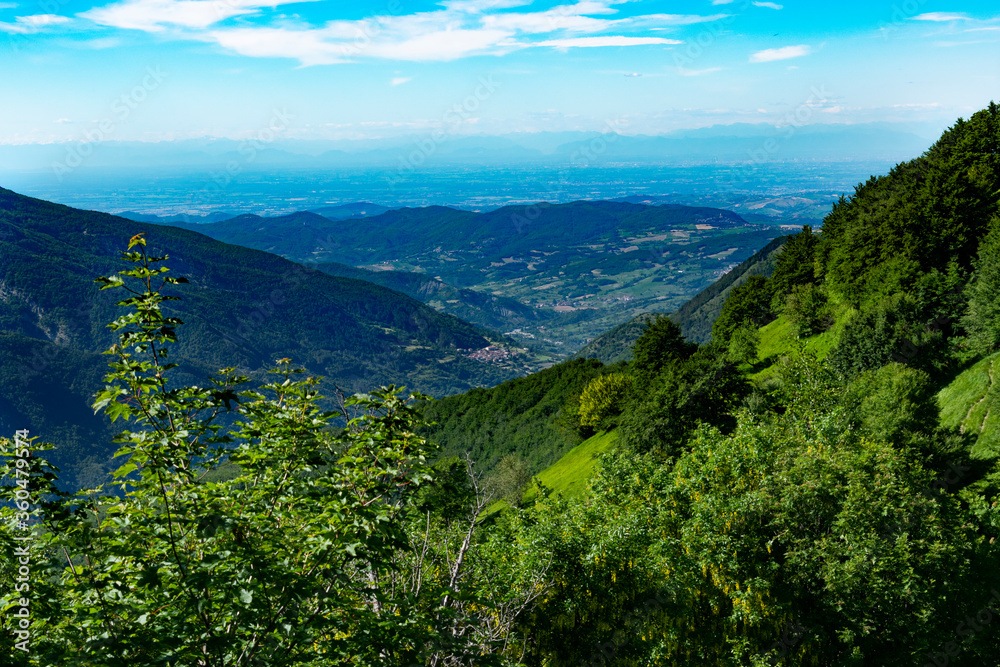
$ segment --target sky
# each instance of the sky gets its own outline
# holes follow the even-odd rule
[[[243,138],[273,131],[288,139],[370,140],[438,130],[457,135],[579,130],[647,134],[733,123],[797,124],[889,122],[939,130],[1000,98],[1000,7],[995,0],[938,3],[934,0],[843,0],[834,4],[812,0],[584,0],[572,3],[544,0],[116,0],[0,0],[0,145],[92,140],[163,141],[208,137]]]

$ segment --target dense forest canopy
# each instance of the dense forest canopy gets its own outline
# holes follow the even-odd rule
[[[858,187],[852,197],[840,200],[824,220],[816,267],[818,275],[825,278],[831,289],[855,306],[872,303],[889,294],[914,287],[919,277],[935,271],[945,273],[952,266],[967,275],[972,269],[975,256],[991,218],[1000,212],[997,194],[1000,189],[1000,108],[995,103],[966,120],[958,120],[923,156],[895,167],[888,175],[874,177]]]

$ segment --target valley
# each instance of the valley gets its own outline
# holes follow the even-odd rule
[[[310,211],[270,219],[247,215],[220,222],[183,225],[219,240],[264,250],[326,270],[331,261],[368,270],[367,278],[387,285],[411,282],[424,275],[424,287],[406,292],[439,310],[485,324],[467,309],[468,299],[497,298],[504,317],[488,321],[502,333],[535,352],[542,364],[569,357],[602,332],[646,312],[671,312],[775,238],[799,227],[749,222],[729,211],[705,207],[581,201],[564,204],[511,205],[484,214],[442,207],[392,210],[368,217],[335,222]],[[441,290],[440,283],[479,293],[479,298]],[[330,269],[343,275],[343,267]]]

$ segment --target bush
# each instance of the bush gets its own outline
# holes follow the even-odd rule
[[[808,337],[826,330],[832,325],[833,319],[828,309],[826,296],[823,291],[812,283],[794,286],[785,298],[783,313],[793,326],[797,337],[802,338]]]
[[[592,433],[604,429],[611,427],[613,418],[621,413],[632,385],[632,377],[625,373],[610,373],[594,379],[586,386],[580,396],[579,419],[580,426]]]

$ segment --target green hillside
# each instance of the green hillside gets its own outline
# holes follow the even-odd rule
[[[671,317],[679,326],[683,334],[688,340],[701,344],[710,341],[712,325],[722,310],[722,306],[732,289],[744,283],[752,275],[770,276],[773,272],[775,260],[783,245],[790,237],[782,236],[772,240],[739,265],[703,290],[673,313]]]
[[[536,475],[539,482],[551,491],[564,494],[568,497],[578,497],[585,494],[588,481],[593,476],[599,456],[611,450],[615,444],[616,433],[612,431],[599,433],[582,442],[565,454],[556,462]],[[529,502],[535,498],[535,491],[532,487],[525,495],[525,501]]]
[[[939,392],[937,397],[941,410],[941,422],[944,426],[957,429],[975,437],[975,445],[971,452],[978,458],[1000,458],[1000,390],[997,385],[1000,353],[994,353],[968,368]]]
[[[304,212],[278,218],[263,219],[256,216],[242,216],[226,221],[199,226],[200,231],[218,239],[264,249],[301,261],[338,261],[353,265],[369,264],[426,253],[428,249],[441,248],[439,252],[460,251],[471,246],[491,257],[519,256],[549,245],[567,247],[619,238],[625,239],[649,230],[666,230],[700,224],[725,228],[742,227],[747,224],[735,213],[718,209],[667,205],[653,207],[617,202],[580,202],[565,204],[541,204],[533,206],[509,206],[481,214],[438,206],[398,209],[350,223],[350,234],[344,234],[344,223],[331,221],[317,215]]]
[[[596,360],[573,360],[564,362],[526,377],[518,378],[490,388],[475,389],[464,394],[447,397],[424,406],[422,411],[425,418],[434,423],[427,432],[428,437],[442,447],[442,456],[463,456],[468,453],[480,469],[489,472],[503,456],[512,453],[527,462],[531,473],[536,474],[555,462],[582,440],[575,429],[576,423],[566,410],[590,380],[611,370]]]

